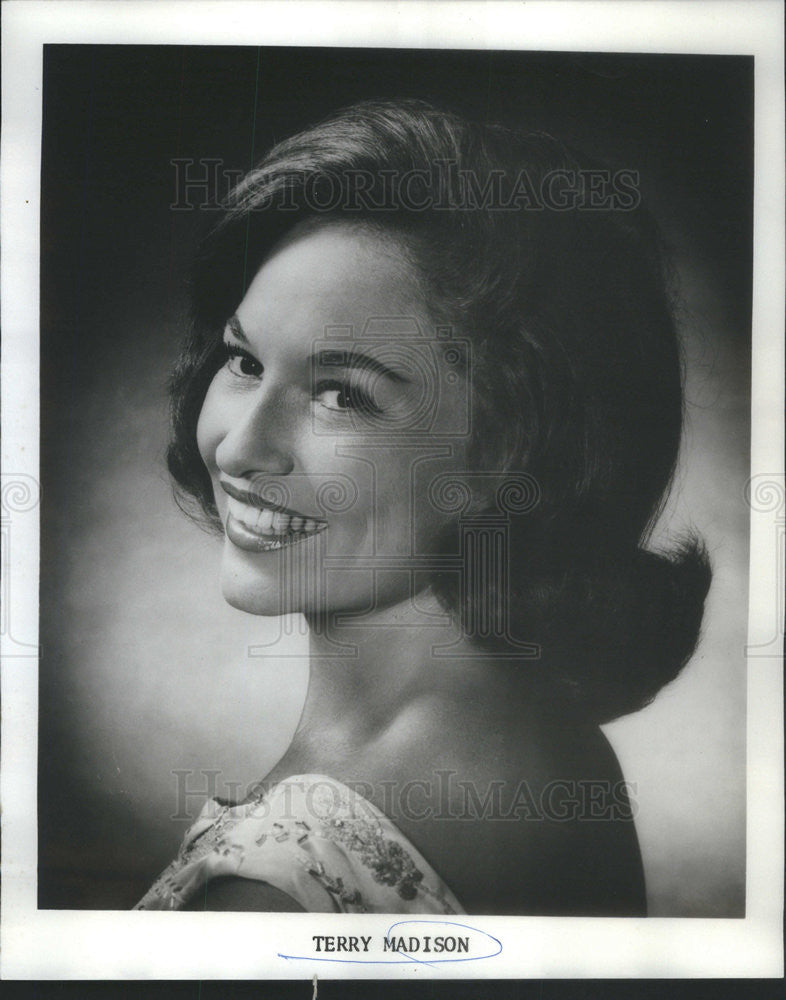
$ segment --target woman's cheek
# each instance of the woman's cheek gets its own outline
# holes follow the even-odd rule
[[[209,387],[202,406],[197,424],[196,433],[197,444],[200,455],[211,473],[216,467],[215,458],[217,448],[223,436],[220,427],[216,404],[216,384],[214,379]]]

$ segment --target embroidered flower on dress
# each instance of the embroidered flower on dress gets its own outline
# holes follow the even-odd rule
[[[423,873],[417,868],[409,854],[395,841],[385,838],[373,824],[363,819],[355,818],[350,825],[341,819],[329,819],[325,821],[326,830],[332,831],[334,839],[340,842],[349,850],[358,855],[366,867],[372,871],[374,880],[380,884],[394,887],[401,899],[410,900],[416,896],[419,884],[423,878]]]

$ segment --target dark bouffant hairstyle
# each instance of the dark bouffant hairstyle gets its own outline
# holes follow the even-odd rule
[[[495,125],[472,123],[418,101],[361,103],[275,146],[234,190],[195,259],[192,326],[171,383],[174,435],[168,458],[180,502],[214,523],[217,517],[210,480],[197,450],[195,428],[208,385],[222,361],[221,332],[267,253],[298,222],[311,217],[351,219],[395,235],[420,275],[435,322],[446,322],[472,343],[473,453],[478,467],[525,471],[538,485],[539,503],[512,521],[509,594],[515,633],[540,645],[543,656],[529,667],[597,722],[640,709],[677,675],[695,649],[711,575],[706,553],[695,539],[684,540],[673,554],[652,553],[644,547],[670,487],[682,433],[681,357],[671,304],[670,281],[656,226],[628,182],[597,202],[597,165],[547,134],[518,132]],[[471,620],[472,586],[459,591],[454,576],[435,574],[431,583],[443,602]]]

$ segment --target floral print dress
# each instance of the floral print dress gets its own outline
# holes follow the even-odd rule
[[[177,857],[134,908],[175,910],[184,908],[212,877],[233,876],[264,881],[287,894],[309,912],[464,914],[455,896],[393,822],[365,798],[337,780],[322,775],[292,775],[252,800],[236,805],[225,805],[210,799],[185,837]]]

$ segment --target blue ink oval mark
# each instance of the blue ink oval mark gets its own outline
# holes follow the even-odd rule
[[[461,956],[457,954],[444,958],[422,958],[419,953],[410,953],[403,950],[398,951],[397,954],[404,955],[406,959],[415,963],[428,965],[437,963],[474,961],[492,958],[501,953],[503,949],[501,941],[489,933],[462,923],[451,921],[437,921],[418,919],[420,920],[404,920],[391,925],[386,934],[386,938],[390,937],[394,929],[417,924],[421,925],[425,924],[431,927],[438,927],[459,928],[471,931],[475,935],[479,935],[487,940],[494,949],[485,954]],[[431,955],[435,952],[424,952],[423,955]]]

